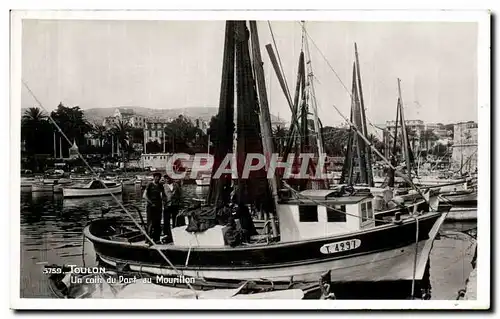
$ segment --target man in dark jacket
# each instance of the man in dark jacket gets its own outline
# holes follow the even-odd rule
[[[177,220],[177,216],[179,211],[182,199],[182,193],[180,185],[175,181],[167,175],[164,176],[166,182],[164,190],[165,190],[166,198],[165,205],[163,213],[163,234],[168,236],[167,242],[172,242],[172,238],[171,227],[181,226],[185,224],[183,219]]]
[[[164,185],[160,184],[161,174],[159,173],[153,173],[154,181],[148,184],[144,193],[144,197],[147,202],[146,210],[147,216],[147,229],[148,235],[152,238],[155,243],[159,242],[161,233],[162,204],[166,197],[163,186]]]

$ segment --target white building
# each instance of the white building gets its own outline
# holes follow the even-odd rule
[[[454,133],[453,150],[451,162],[453,169],[459,169],[462,167],[463,172],[469,170],[474,171],[477,167],[478,132],[478,124],[472,121],[454,124]]]
[[[163,143],[166,137],[165,130],[166,126],[169,121],[164,119],[160,119],[156,118],[157,119],[151,119],[147,121],[144,127],[144,143],[147,144],[145,143],[156,141],[161,144]]]
[[[106,117],[103,122],[103,126],[108,127],[108,128],[113,126],[120,121],[128,123],[131,127],[136,128],[144,128],[147,121],[146,117],[136,114],[133,109],[125,108],[117,108],[112,116]]]
[[[168,160],[172,155],[171,153],[158,153],[154,154],[141,154],[140,165],[143,168],[152,168],[158,170],[165,171]]]

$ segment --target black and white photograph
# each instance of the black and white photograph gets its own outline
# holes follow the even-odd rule
[[[77,299],[79,307],[102,309],[250,309],[486,309],[490,307],[490,74],[490,14],[486,11],[397,12],[383,11],[254,12],[204,11],[11,11],[11,165],[11,246],[20,248],[12,253],[11,307],[19,309],[74,309],[66,299]],[[231,305],[218,301],[231,298]]]

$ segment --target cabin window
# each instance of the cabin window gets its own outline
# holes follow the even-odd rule
[[[363,203],[361,203],[361,210],[362,222],[369,221],[367,220],[372,220],[373,218],[372,202],[370,200],[369,202]]]
[[[346,222],[346,214],[344,214],[346,211],[346,206],[344,205],[337,205],[333,207],[335,209],[328,208],[327,206],[327,222]]]
[[[302,222],[317,222],[318,220],[318,215],[317,206],[313,205],[300,205],[299,208],[299,221]]]

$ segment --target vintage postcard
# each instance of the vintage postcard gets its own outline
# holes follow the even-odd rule
[[[15,11],[11,11],[11,232],[12,251],[11,308],[18,309],[486,309],[490,308],[490,12],[484,11]]]

